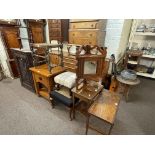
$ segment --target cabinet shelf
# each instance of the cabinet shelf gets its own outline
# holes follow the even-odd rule
[[[155,79],[155,72],[154,70],[153,74],[144,73],[138,72],[137,71],[137,75],[145,77],[151,78]]]
[[[126,63],[136,65],[139,63],[136,61],[130,60]]]
[[[143,54],[142,57],[144,58],[148,58],[155,59],[155,55],[151,55]]]
[[[155,33],[149,32],[135,32],[135,35],[138,36],[155,36]]]

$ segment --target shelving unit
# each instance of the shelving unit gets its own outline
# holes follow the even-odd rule
[[[137,19],[133,20],[131,31],[129,39],[129,48],[130,50],[133,46],[133,43],[136,43],[141,46],[146,44],[149,43],[151,44],[151,47],[155,48],[155,33],[151,32],[136,32],[137,27],[143,23],[147,25],[148,26],[154,23],[155,23],[155,20],[146,20]],[[155,55],[148,54],[144,54],[141,56],[140,63],[142,65],[146,65],[144,66],[150,67],[149,64],[153,64],[153,67],[155,67]],[[153,74],[138,72],[137,71],[137,75],[146,77],[155,79],[155,72],[154,70]],[[131,64],[134,64],[134,62],[131,62]],[[154,61],[154,63],[151,62]]]
[[[155,36],[155,33],[149,32],[136,32],[135,35],[138,36],[138,35],[141,36]]]

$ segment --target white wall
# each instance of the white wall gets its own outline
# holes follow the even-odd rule
[[[117,62],[124,52],[124,51],[126,48],[126,46],[128,42],[128,38],[130,33],[130,29],[132,21],[133,20],[117,19],[108,19],[107,21],[106,34],[105,41],[105,45],[107,48],[107,57],[110,58],[111,54],[115,54],[116,59],[116,63]]]

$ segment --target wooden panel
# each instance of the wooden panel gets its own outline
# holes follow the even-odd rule
[[[21,42],[20,38],[19,40],[18,28],[12,27],[3,27],[2,30],[2,34],[3,40],[5,44],[7,51],[9,59],[8,61],[10,64],[11,69],[14,77],[18,77],[19,75],[17,67],[15,62],[14,59],[12,51],[11,52],[10,48],[20,48],[22,47]]]
[[[33,40],[34,43],[43,43],[44,42],[44,38],[43,31],[42,27],[33,27],[31,28]]]
[[[54,29],[50,29],[49,32],[51,37],[61,37],[61,29],[57,28],[52,28]]]
[[[48,78],[39,74],[35,74],[35,78],[36,82],[40,82],[40,83],[44,84],[44,86],[48,87]]]
[[[99,19],[70,19],[70,22],[80,22],[93,21],[99,21]]]
[[[96,21],[92,21],[94,22],[83,22],[71,23],[70,25],[70,29],[96,29],[97,27],[98,22]]]
[[[21,85],[26,88],[34,92],[34,85],[31,71],[28,69],[33,66],[33,61],[32,56],[30,52],[23,52],[19,49],[20,50],[12,50],[14,55],[15,60],[17,65],[18,70],[20,74],[20,77]]]
[[[77,37],[73,37],[69,39],[71,40],[69,41],[71,44],[75,44],[86,45],[97,45],[97,40],[92,38],[83,38]]]
[[[50,54],[50,60],[52,64],[56,64],[56,65],[60,64],[61,60],[60,56],[57,54]]]
[[[69,24],[69,20],[67,19],[50,19],[48,20],[49,34],[49,39],[52,40],[67,41],[68,41],[68,34]]]
[[[84,31],[78,30],[74,31],[69,31],[69,38],[74,37],[78,37],[82,38],[80,37],[87,38],[85,37],[91,38],[95,38],[96,39],[98,31],[94,30],[95,31],[91,30],[88,30],[90,31],[86,30]]]
[[[93,115],[110,123],[113,124],[115,119],[116,113],[118,109],[118,106],[120,102],[120,96],[118,94],[110,92],[107,90],[103,90],[101,95],[99,95],[95,102],[92,105],[89,109],[88,112]]]
[[[9,61],[12,72],[14,77],[18,77],[19,75],[17,67],[15,61],[13,60],[14,61]]]
[[[17,38],[19,37],[18,33],[18,29],[14,28],[5,28],[7,29],[3,29],[3,32],[4,40],[6,44],[6,46],[8,53],[10,59],[13,59],[13,55],[10,49],[11,48],[21,48],[21,43],[19,39]]]

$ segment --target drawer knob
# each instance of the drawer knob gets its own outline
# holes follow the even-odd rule
[[[74,36],[75,36],[74,32],[73,35]]]
[[[42,77],[39,77],[39,80],[42,80]]]
[[[95,26],[93,25],[92,23],[91,27]]]
[[[92,34],[89,35],[92,36]]]

